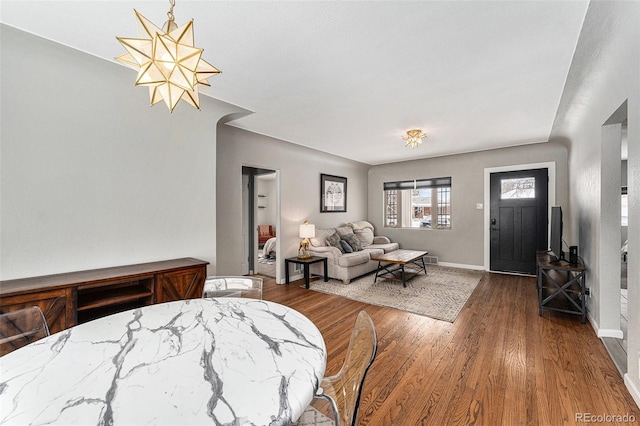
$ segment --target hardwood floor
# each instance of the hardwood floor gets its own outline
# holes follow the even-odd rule
[[[323,334],[328,352],[327,375],[336,373],[342,364],[357,312],[365,308],[376,325],[379,343],[377,357],[365,381],[358,419],[358,425],[560,425],[582,424],[579,415],[633,415],[636,424],[640,424],[640,412],[604,347],[589,324],[581,324],[578,316],[545,311],[542,317],[538,316],[535,278],[486,273],[454,324],[393,309],[366,304],[301,288],[298,282],[278,286],[272,278],[264,277],[264,299],[290,306],[310,318]],[[628,424],[608,421],[603,424]]]

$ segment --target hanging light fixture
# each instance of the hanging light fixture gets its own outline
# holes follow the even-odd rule
[[[168,19],[161,30],[157,26],[134,10],[138,22],[139,38],[117,38],[128,52],[114,59],[139,72],[135,84],[149,87],[150,103],[154,105],[163,99],[171,112],[181,99],[199,110],[199,98],[198,85],[211,86],[206,80],[221,71],[201,58],[203,50],[194,46],[193,20],[179,27],[174,22],[173,9],[175,5],[175,0],[170,0],[170,8],[167,13]]]
[[[407,131],[407,135],[403,136],[402,138],[407,141],[406,146],[410,146],[412,149],[417,147],[422,144],[422,139],[426,137],[426,133],[422,132],[422,130],[414,129]]]

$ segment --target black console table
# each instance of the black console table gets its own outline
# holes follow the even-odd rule
[[[539,315],[542,315],[542,310],[547,309],[571,314],[580,315],[583,325],[586,321],[586,296],[590,293],[586,287],[585,278],[586,268],[582,262],[578,264],[570,264],[564,261],[553,261],[554,257],[545,252],[537,253],[537,282],[539,309]]]
[[[285,259],[285,282],[289,283],[290,274],[289,271],[289,263],[299,264],[303,265],[304,270],[305,288],[309,289],[310,281],[310,273],[309,269],[311,264],[319,262],[323,262],[323,277],[325,282],[329,281],[328,280],[328,271],[327,258],[325,257],[313,256],[313,257],[302,259],[295,257]]]

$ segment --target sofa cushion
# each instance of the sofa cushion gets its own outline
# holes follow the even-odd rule
[[[368,249],[382,249],[386,253],[400,249],[399,248],[399,244],[397,243],[390,243],[386,244],[373,244],[366,247]]]
[[[370,246],[363,249],[365,253],[368,253],[370,257],[371,258],[383,255],[385,253],[383,249],[381,248],[369,248],[372,246]]]
[[[362,251],[358,252],[346,253],[337,259],[339,266],[346,267],[367,263],[370,259],[369,253]]]
[[[357,229],[353,231],[356,236],[360,241],[363,247],[365,247],[372,244],[374,239],[374,233],[372,229],[368,228],[363,228],[361,229]]]
[[[343,239],[342,239],[339,241],[342,248],[345,253],[351,253],[354,251],[352,247],[350,246],[348,242]]]
[[[346,241],[351,247],[352,247],[353,251],[361,251],[363,248],[361,243],[359,239],[352,233],[351,234],[345,235],[342,236],[342,240]]]
[[[315,247],[322,247],[327,246],[326,238],[336,232],[335,228],[317,228],[315,237],[310,239],[311,245]]]
[[[349,225],[354,231],[362,229],[367,228],[371,229],[373,232],[374,228],[374,227],[370,222],[366,221],[358,221],[356,222],[348,223],[348,227]]]
[[[332,246],[338,248],[341,252],[345,252],[344,251],[340,243],[341,239],[337,232],[334,232],[334,233],[326,238],[326,241],[327,245]]]

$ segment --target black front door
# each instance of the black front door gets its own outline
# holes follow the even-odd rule
[[[509,172],[492,173],[490,177],[490,270],[497,271],[530,274],[534,275],[536,271],[536,250],[548,250],[548,169],[539,169]]]

